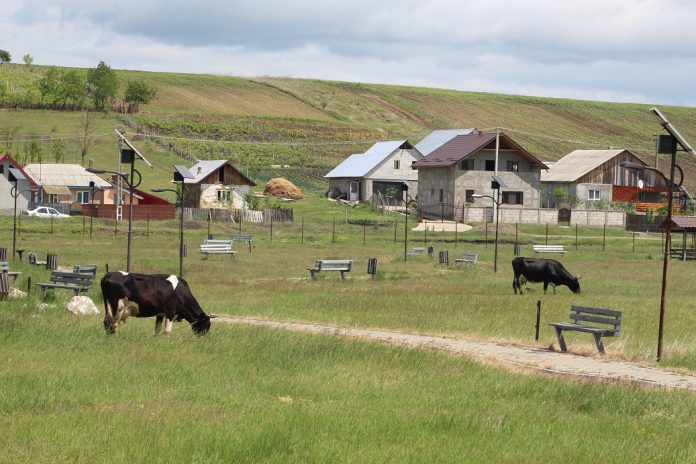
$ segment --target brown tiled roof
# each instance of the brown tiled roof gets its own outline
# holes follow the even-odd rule
[[[696,231],[696,217],[690,216],[672,216],[672,223],[671,230],[676,230],[680,231],[683,230],[692,231]],[[667,228],[667,221],[664,221],[660,226],[660,228],[665,229]]]
[[[495,148],[496,133],[481,133],[479,134],[460,135],[455,137],[422,159],[412,164],[413,168],[428,167],[446,167],[451,166],[485,148]],[[533,165],[545,168],[545,166],[542,162],[503,133],[500,133],[500,149],[511,149],[517,151],[519,155],[526,159]]]

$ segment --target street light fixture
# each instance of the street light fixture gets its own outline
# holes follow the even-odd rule
[[[160,193],[163,192],[171,192],[176,195],[180,210],[180,227],[179,236],[180,240],[179,253],[179,278],[183,278],[184,240],[184,234],[183,230],[184,218],[184,183],[186,178],[195,178],[186,167],[179,165],[174,165],[175,170],[173,177],[173,182],[179,182],[180,186],[178,191],[173,189],[155,188],[151,189],[152,192]]]
[[[494,196],[479,194],[474,194],[470,196],[473,198],[488,198],[494,202],[496,206],[496,228],[495,233],[494,256],[494,272],[498,273],[497,272],[498,241],[499,217],[500,202],[493,197]],[[499,188],[498,190],[498,197],[499,195]]]
[[[11,190],[10,193],[14,199],[13,228],[12,260],[13,262],[15,261],[16,247],[16,234],[17,212],[17,199],[20,194],[26,191],[36,192],[36,187],[32,186],[21,190],[18,189],[18,183],[22,180],[27,180],[23,173],[18,168],[9,168],[9,172],[8,177],[10,182],[14,182],[14,186]]]
[[[666,290],[668,267],[670,257],[671,239],[671,231],[673,196],[673,191],[681,186],[683,179],[683,171],[676,163],[676,155],[679,145],[684,152],[695,152],[689,144],[677,130],[656,107],[649,110],[659,119],[662,126],[671,135],[660,135],[658,141],[658,152],[671,154],[670,176],[669,180],[657,169],[625,161],[620,163],[621,167],[640,171],[649,170],[658,173],[666,182],[668,189],[668,203],[667,210],[665,240],[663,263],[662,280],[658,334],[657,358],[658,363],[662,358],[663,333],[666,298]],[[680,184],[674,184],[675,169],[680,170]]]
[[[132,241],[132,223],[133,201],[133,190],[139,186],[142,180],[141,174],[133,167],[134,163],[131,161],[131,174],[130,179],[126,174],[114,171],[106,170],[95,168],[87,168],[86,171],[95,174],[102,174],[106,173],[116,175],[122,178],[123,181],[127,184],[130,193],[130,197],[127,240],[127,262],[126,271],[130,273]],[[138,177],[138,181],[134,183],[132,181],[135,173]]]

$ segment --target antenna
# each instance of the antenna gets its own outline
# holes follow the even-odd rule
[[[133,150],[133,151],[137,157],[145,162],[149,167],[153,168],[152,164],[135,148],[121,132],[120,133],[118,129],[115,129],[115,131],[120,140],[124,142],[129,148]]]

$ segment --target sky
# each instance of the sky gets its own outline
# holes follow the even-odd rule
[[[269,76],[325,79],[354,82],[395,84],[474,91],[606,101],[696,106],[696,2],[692,0],[333,0],[190,0],[0,0],[3,17],[0,49],[8,50],[16,63],[29,53],[37,64],[94,68],[102,60],[115,69],[202,73],[248,77]]]

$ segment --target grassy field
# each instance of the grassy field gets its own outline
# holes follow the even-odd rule
[[[115,338],[104,335],[100,316],[74,317],[61,310],[70,294],[55,290],[42,310],[40,293],[34,288],[28,299],[2,302],[0,381],[1,462],[381,462],[385,461],[434,462],[527,462],[566,457],[578,462],[689,462],[695,453],[691,439],[696,413],[692,393],[659,391],[626,386],[578,383],[560,379],[512,373],[441,354],[342,339],[214,323],[210,334],[198,340],[185,323],[176,325],[171,337],[152,337],[155,321],[130,319]],[[493,245],[481,243],[486,233],[480,226],[465,234],[437,233],[410,232],[407,247],[429,245],[454,255],[465,250],[479,252],[479,263],[471,269],[442,266],[426,256],[404,258],[403,223],[389,224],[376,228],[346,223],[346,209],[317,199],[297,203],[294,224],[242,224],[242,232],[254,234],[254,251],[202,260],[196,249],[208,231],[205,223],[186,223],[188,251],[184,273],[201,305],[211,313],[310,321],[497,340],[528,346],[546,347],[556,342],[547,322],[566,319],[570,304],[594,305],[624,310],[624,328],[619,339],[606,339],[609,357],[654,363],[661,263],[659,236],[639,236],[634,254],[632,235],[610,228],[606,241],[596,229],[580,228],[577,252],[572,228],[550,228],[550,243],[565,243],[569,251],[562,260],[570,271],[583,275],[581,296],[560,287],[557,294],[542,295],[540,284],[524,296],[512,295],[510,265],[515,230],[503,228],[498,274],[493,273]],[[97,220],[90,240],[88,223],[76,218],[54,223],[23,217],[17,247],[59,254],[59,264],[95,263],[113,270],[125,268],[125,226]],[[671,262],[664,366],[696,370],[693,314],[696,308],[688,282],[694,276],[693,263]],[[132,269],[145,272],[177,272],[177,221],[155,224],[135,223]],[[353,258],[356,268],[344,282],[334,275],[311,282],[306,268],[319,258]],[[12,265],[23,272],[17,287],[47,280],[47,270],[27,264],[26,260]],[[545,239],[545,227],[520,226],[518,236],[525,252]],[[588,334],[567,334],[571,351],[595,352]],[[0,246],[11,248],[12,218],[0,215]],[[536,300],[542,300],[542,334],[538,345],[533,341]],[[364,273],[368,257],[378,257],[380,272],[374,281]],[[349,222],[377,217],[366,208],[347,211]],[[213,223],[210,232],[222,236],[238,230],[238,225]],[[100,291],[96,288],[87,293],[101,307]]]
[[[662,263],[661,236],[595,229],[575,228],[550,227],[548,244],[564,244],[569,251],[561,259],[570,272],[582,276],[580,296],[563,287],[544,296],[538,284],[523,296],[513,295],[510,262],[516,235],[525,254],[548,238],[546,226],[502,226],[497,270],[494,274],[493,229],[480,225],[465,233],[409,232],[406,244],[403,218],[377,216],[370,207],[351,208],[319,198],[326,185],[321,177],[340,160],[383,139],[406,138],[415,142],[435,127],[503,128],[543,160],[556,160],[575,148],[627,147],[646,160],[652,160],[652,137],[660,128],[645,106],[325,81],[118,71],[120,80],[141,77],[158,86],[160,97],[131,119],[112,113],[96,115],[92,136],[99,140],[87,156],[99,168],[116,169],[118,149],[113,129],[122,129],[155,166],[137,165],[143,175],[142,190],[169,186],[173,164],[193,164],[181,156],[230,159],[260,184],[271,177],[284,176],[312,195],[293,205],[295,220],[289,224],[211,224],[210,233],[224,237],[235,231],[254,234],[254,251],[202,260],[197,248],[209,231],[207,223],[187,223],[184,276],[207,312],[449,335],[546,348],[557,343],[548,322],[566,320],[571,303],[624,310],[622,336],[605,340],[609,357],[654,365]],[[71,317],[62,308],[71,295],[54,290],[45,309],[35,284],[27,299],[0,302],[0,429],[1,462],[462,462],[535,462],[561,458],[582,462],[693,462],[694,395],[515,374],[444,355],[346,340],[216,324],[208,336],[196,339],[186,324],[177,324],[172,337],[152,337],[154,321],[130,319],[116,338],[104,336],[100,317]],[[16,246],[44,255],[56,252],[61,266],[90,262],[111,270],[125,269],[126,224],[97,220],[90,239],[89,222],[79,218],[53,222],[22,217]],[[14,157],[29,157],[31,139],[38,139],[42,163],[53,161],[56,139],[66,140],[64,162],[80,162],[74,138],[85,114],[54,111],[0,109],[0,142]],[[696,371],[696,304],[689,284],[696,275],[692,262],[670,262],[663,366]],[[134,223],[132,270],[142,272],[178,272],[178,222]],[[316,259],[354,259],[355,269],[344,282],[332,274],[313,283],[306,270]],[[662,108],[688,140],[696,139],[696,109]],[[17,66],[2,66],[0,80],[19,93],[38,77]],[[26,261],[10,263],[23,273],[16,284],[20,289],[49,279],[45,268],[27,265]],[[480,254],[474,268],[439,265],[436,252],[447,249],[451,260],[466,250]],[[594,355],[595,347],[588,334],[568,333],[570,350]],[[12,217],[0,214],[0,247],[12,248]],[[434,246],[436,258],[403,256],[413,246]],[[537,300],[542,302],[541,339],[533,341]],[[680,155],[692,191],[696,163]],[[366,276],[367,259],[379,258],[377,279]],[[99,286],[87,293],[102,308]]]

